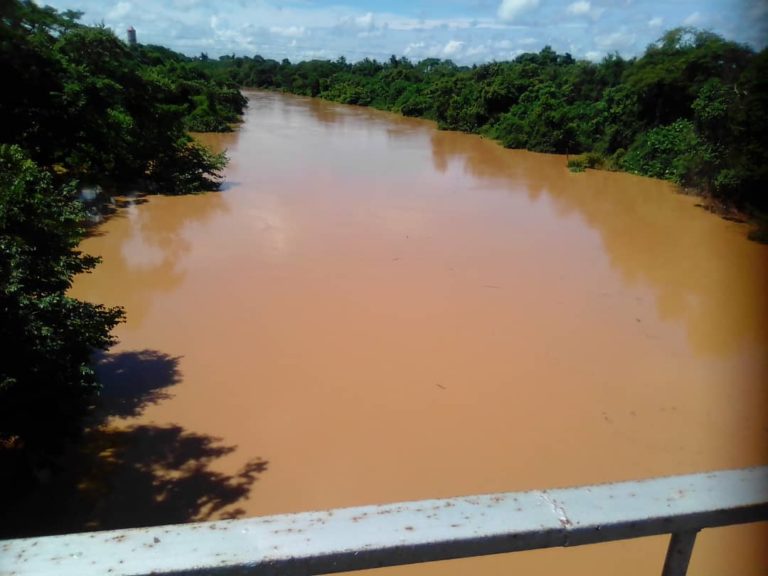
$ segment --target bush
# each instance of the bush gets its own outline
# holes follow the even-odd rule
[[[698,180],[700,175],[708,169],[707,164],[712,162],[712,151],[698,135],[691,120],[682,119],[668,125],[655,128],[643,134],[635,141],[621,161],[621,167],[628,171],[648,176],[666,179],[682,185],[687,185]]]
[[[586,168],[597,169],[603,169],[609,165],[609,161],[602,154],[595,152],[589,152],[584,154],[570,157],[567,164],[570,171],[575,172],[583,172]]]
[[[575,156],[568,159],[567,165],[568,169],[572,172],[577,173],[584,172],[587,166],[586,160],[584,156]]]
[[[225,153],[214,153],[186,136],[181,138],[151,165],[147,175],[150,179],[148,186],[157,188],[157,191],[173,194],[187,194],[215,190],[219,188],[222,176],[222,171],[226,165],[227,159]]]
[[[596,169],[600,169],[604,168],[608,164],[608,160],[601,154],[597,152],[587,152],[584,156],[585,163],[588,168]]]

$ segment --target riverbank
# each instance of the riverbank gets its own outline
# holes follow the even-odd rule
[[[614,54],[597,63],[578,60],[545,47],[537,53],[522,54],[511,61],[459,67],[449,60],[430,58],[415,63],[395,56],[384,62],[366,59],[352,64],[341,58],[335,61],[279,62],[259,57],[233,57],[195,62],[203,71],[243,86],[253,86],[396,112],[437,122],[440,128],[492,137],[507,148],[574,155],[580,152],[622,171],[665,179],[712,199],[712,204],[745,214],[759,224],[768,212],[768,151],[764,143],[768,120],[763,111],[768,108],[768,50],[758,52],[708,32],[687,28],[668,31],[639,58],[626,59]],[[760,240],[764,232],[755,232],[752,237]]]

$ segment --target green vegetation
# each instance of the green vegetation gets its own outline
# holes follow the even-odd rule
[[[74,275],[91,270],[99,260],[81,254],[76,248],[84,234],[82,205],[71,201],[71,187],[55,187],[51,176],[26,157],[18,146],[0,145],[0,339],[3,343],[3,361],[0,367],[0,441],[19,443],[34,451],[47,449],[57,440],[74,434],[97,386],[88,361],[93,350],[108,347],[112,342],[108,332],[122,319],[122,311],[76,300],[65,296]]]
[[[524,54],[509,62],[497,62],[462,68],[449,61],[431,58],[417,63],[393,56],[387,63],[366,59],[350,65],[343,58],[335,61],[279,62],[258,57],[199,58],[198,66],[220,79],[246,86],[280,90],[350,104],[369,106],[434,120],[440,128],[480,134],[495,139],[507,147],[568,154],[590,153],[570,160],[571,168],[604,167],[667,179],[711,197],[716,203],[754,215],[768,211],[768,148],[765,143],[768,132],[768,51],[757,52],[708,32],[680,28],[666,33],[638,59],[624,59],[615,53],[596,63],[575,60],[568,54],[558,54],[548,47],[537,53]]]
[[[99,388],[89,364],[92,352],[112,345],[111,330],[123,317],[122,310],[81,302],[66,295],[75,275],[91,270],[99,260],[80,253],[76,247],[85,234],[86,213],[77,199],[79,184],[99,185],[115,189],[128,186],[151,192],[188,193],[217,188],[226,159],[194,142],[187,130],[227,130],[243,111],[245,101],[234,83],[214,80],[183,56],[158,46],[126,46],[109,29],[80,25],[77,12],[41,8],[31,0],[7,0],[0,6],[0,73],[6,80],[0,98],[0,338],[3,344],[0,372],[0,457],[11,452],[31,464],[56,452],[66,440],[77,434]]]
[[[4,127],[1,141],[20,145],[39,165],[54,169],[60,175],[87,183],[137,184],[167,193],[189,193],[216,188],[225,160],[223,156],[212,154],[191,140],[186,130],[225,130],[243,111],[245,101],[234,84],[214,81],[182,56],[162,47],[150,46],[128,47],[108,29],[78,25],[76,12],[58,13],[50,8],[40,8],[30,1],[15,0],[4,10],[0,32],[0,67],[6,78],[16,79],[6,86],[0,99],[0,118]]]

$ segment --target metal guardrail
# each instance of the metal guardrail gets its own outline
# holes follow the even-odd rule
[[[0,576],[175,575],[297,575],[322,574],[561,546],[573,546],[670,533],[672,537],[663,570],[663,576],[685,575],[697,532],[705,528],[768,520],[768,467],[764,467],[573,488],[487,495],[371,506],[246,519],[0,541]]]

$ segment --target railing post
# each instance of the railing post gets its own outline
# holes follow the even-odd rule
[[[671,535],[670,541],[665,560],[662,576],[685,576],[687,571],[696,537],[698,531],[689,531],[685,532],[676,532]]]

